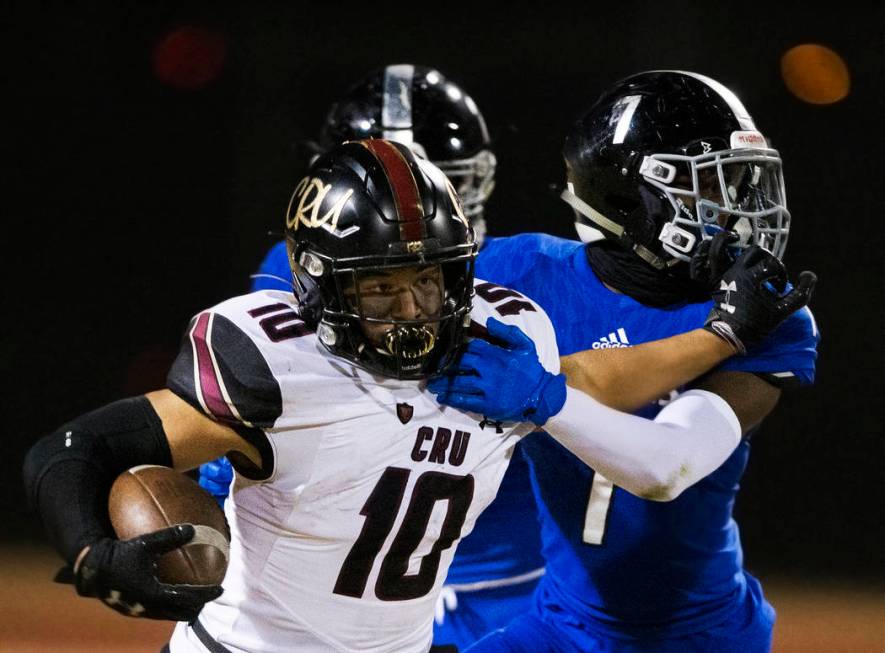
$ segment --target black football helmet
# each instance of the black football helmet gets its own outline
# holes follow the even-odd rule
[[[618,241],[657,269],[665,270],[690,259],[700,243],[722,229],[733,230],[740,238],[735,247],[759,245],[781,258],[786,246],[790,222],[779,154],[757,130],[749,114],[734,93],[712,78],[684,71],[646,71],[621,80],[603,94],[569,132],[564,147],[568,186],[561,197],[575,209],[577,230],[585,243],[604,237]]]
[[[403,379],[418,379],[433,375],[449,364],[461,343],[472,305],[475,238],[452,185],[438,168],[403,145],[378,138],[341,143],[318,157],[295,188],[287,210],[285,232],[295,294],[302,319],[317,332],[320,342],[332,353],[382,375]],[[374,315],[359,291],[361,275],[422,266],[439,266],[441,278],[440,314],[410,321]],[[363,327],[371,323],[389,326],[381,344],[370,342]]]
[[[462,89],[432,68],[407,64],[397,64],[373,71],[349,89],[343,98],[331,107],[319,136],[318,146],[323,151],[343,141],[370,138],[382,138],[406,144],[421,156],[430,160],[447,175],[461,198],[464,213],[472,223],[479,240],[484,233],[483,208],[494,188],[495,159],[485,121],[476,104]]]

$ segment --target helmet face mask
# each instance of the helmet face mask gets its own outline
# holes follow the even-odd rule
[[[578,231],[585,243],[604,237],[618,242],[661,271],[689,261],[701,242],[723,229],[736,232],[740,240],[730,247],[741,249],[758,244],[781,258],[785,250],[790,222],[779,155],[757,130],[749,114],[734,94],[715,80],[694,73],[679,71],[649,71],[626,78],[612,86],[571,129],[564,148],[569,186],[561,197],[575,209]]]
[[[301,197],[291,204],[286,235],[301,318],[316,330],[320,342],[332,353],[376,373],[400,379],[422,379],[439,372],[452,361],[463,340],[473,295],[473,265],[476,249],[472,231],[444,175],[430,163],[420,160],[404,146],[378,140],[347,143],[322,156],[311,166],[317,197],[323,192],[322,199]],[[305,229],[292,220],[292,206],[315,207],[317,215],[324,216],[350,193],[331,232],[329,226],[335,219]],[[405,214],[402,194],[409,194],[421,207],[411,215]]]
[[[688,261],[698,242],[710,238],[722,229],[734,231],[740,237],[733,247],[742,249],[754,244],[763,247],[779,258],[783,257],[789,232],[790,215],[787,209],[780,157],[774,149],[730,149],[694,156],[667,154],[652,154],[646,157],[639,168],[644,181],[665,194],[673,210],[672,219],[664,225],[659,236],[665,251],[676,259]]]
[[[318,325],[318,337],[330,351],[374,372],[400,379],[421,379],[441,371],[451,362],[460,344],[472,304],[473,250],[465,247],[463,252],[448,252],[419,264],[412,258],[397,262],[325,260],[329,270],[325,284],[331,292]],[[429,279],[428,271],[434,271],[433,287],[422,290],[399,289],[398,293],[379,291],[363,293],[367,281],[390,275],[413,276],[419,285]],[[420,316],[408,317],[397,316],[395,308],[403,292],[413,294],[415,303],[420,309]]]
[[[450,180],[461,200],[465,216],[469,219],[481,216],[484,210],[484,206],[493,192],[495,184],[494,178],[497,162],[495,155],[489,150],[482,150],[470,158],[434,162]]]

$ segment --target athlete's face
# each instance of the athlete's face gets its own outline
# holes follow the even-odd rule
[[[355,284],[345,289],[345,295],[356,312],[369,319],[362,322],[363,330],[372,345],[381,346],[386,335],[396,325],[382,320],[432,320],[440,316],[444,295],[443,275],[438,265],[400,268],[359,273]],[[425,325],[435,335],[438,328],[438,322],[430,322]]]
[[[700,198],[714,203],[718,206],[724,206],[725,202],[722,196],[718,175],[715,169],[703,169],[698,171],[698,194]],[[692,181],[690,177],[684,175],[677,177],[674,187],[690,190],[693,188]],[[690,210],[693,214],[695,211],[695,198],[691,195],[680,195],[680,199]],[[720,217],[720,226],[725,227],[725,222],[728,217],[724,215]]]

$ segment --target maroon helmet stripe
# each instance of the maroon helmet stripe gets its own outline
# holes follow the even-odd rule
[[[360,142],[371,151],[381,164],[390,183],[393,194],[399,222],[400,236],[403,241],[413,241],[424,240],[427,236],[423,208],[417,184],[411,169],[402,153],[393,145],[385,140],[377,139],[371,139]]]

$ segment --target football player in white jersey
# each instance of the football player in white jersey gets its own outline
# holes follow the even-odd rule
[[[25,463],[25,483],[54,543],[72,567],[78,594],[95,597],[124,614],[180,621],[168,646],[173,651],[428,651],[431,647],[434,605],[456,545],[494,497],[516,440],[539,425],[623,487],[654,492],[656,463],[703,440],[707,446],[689,464],[712,471],[739,444],[740,428],[734,413],[722,399],[703,391],[686,392],[651,421],[615,411],[566,386],[550,321],[536,303],[507,289],[474,296],[474,238],[453,188],[440,170],[404,147],[381,139],[346,143],[321,156],[295,188],[285,224],[296,292],[264,291],[230,299],[194,317],[164,390],[117,402],[71,421],[33,446]],[[229,569],[222,587],[162,584],[156,578],[156,556],[191,542],[195,529],[187,523],[124,541],[115,539],[106,515],[109,486],[119,473],[137,464],[159,464],[185,471],[226,453],[239,471],[226,512],[232,535]],[[426,380],[446,368],[468,336],[497,343],[489,359],[503,370],[492,423],[481,414],[440,406],[426,389]]]

